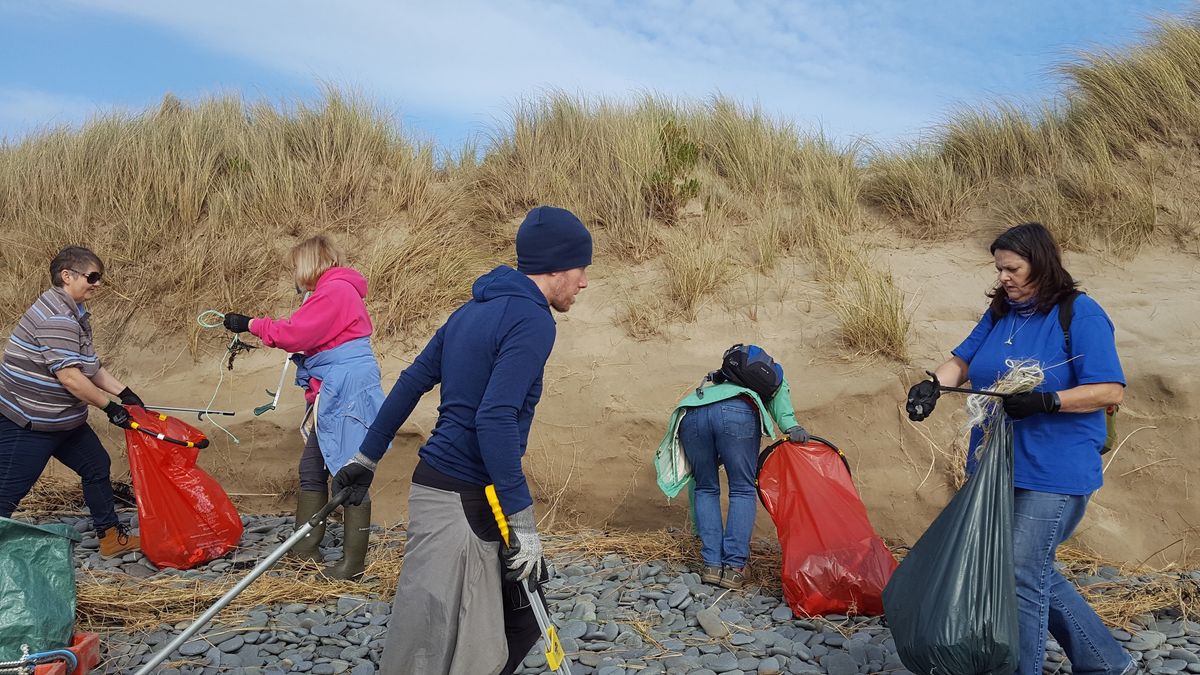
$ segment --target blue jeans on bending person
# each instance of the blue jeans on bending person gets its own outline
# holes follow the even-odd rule
[[[96,531],[101,532],[118,524],[110,475],[111,459],[95,433],[86,423],[72,430],[47,432],[30,430],[19,426],[0,414],[0,517],[9,518],[34,485],[52,456],[80,476],[84,500],[91,514]]]
[[[1019,675],[1042,675],[1047,629],[1064,649],[1075,675],[1121,675],[1130,666],[1131,658],[1072,584],[1056,570],[1055,561],[1057,547],[1070,536],[1083,517],[1089,497],[1016,489],[1014,493],[1014,548],[1020,648]]]
[[[756,515],[757,499],[755,484],[758,451],[760,447],[761,425],[757,412],[751,403],[741,398],[732,398],[688,410],[679,425],[679,437],[692,470],[695,483],[693,497],[696,525],[702,546],[701,555],[705,566],[742,569],[749,558],[749,545]],[[722,464],[725,468],[729,493],[728,517],[722,526],[719,468]]]

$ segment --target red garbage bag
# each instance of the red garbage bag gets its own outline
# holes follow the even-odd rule
[[[836,614],[878,615],[883,613],[882,593],[897,565],[895,558],[872,528],[843,456],[831,443],[814,436],[808,443],[796,444],[785,440],[768,447],[760,454],[758,480],[759,496],[776,526],[782,550],[782,575],[785,600],[797,616]]]
[[[238,544],[243,530],[241,518],[226,493],[214,479],[195,465],[200,450],[208,445],[203,432],[180,420],[135,406],[127,406],[134,428],[126,430],[126,441],[137,505],[142,549],[147,558],[158,567],[188,569],[224,555]]]

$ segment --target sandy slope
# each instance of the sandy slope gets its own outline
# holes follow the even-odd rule
[[[737,340],[763,343],[787,368],[799,417],[810,430],[834,441],[847,453],[874,524],[889,541],[911,544],[950,496],[949,464],[934,448],[950,452],[961,416],[945,398],[934,419],[918,428],[901,415],[903,393],[925,368],[935,365],[964,337],[986,304],[982,295],[994,277],[985,242],[974,240],[880,250],[914,307],[910,365],[846,354],[837,344],[833,319],[808,266],[797,259],[785,260],[772,278],[745,278],[708,304],[696,323],[672,327],[664,340],[632,342],[612,320],[624,298],[658,287],[654,269],[608,269],[602,260],[595,268],[593,283],[570,314],[559,318],[559,340],[546,372],[545,390],[525,463],[547,528],[579,523],[653,529],[686,523],[685,502],[668,503],[655,485],[652,458],[672,404],[718,362],[723,349]],[[1153,248],[1119,264],[1096,255],[1068,254],[1068,266],[1115,319],[1119,349],[1130,384],[1120,421],[1122,437],[1138,429],[1116,456],[1078,536],[1082,543],[1112,559],[1159,564],[1196,556],[1200,506],[1189,495],[1198,476],[1196,459],[1200,441],[1200,290],[1200,258]],[[239,358],[215,404],[240,411],[232,430],[243,439],[236,446],[206,424],[216,442],[201,460],[235,494],[276,494],[293,487],[300,442],[296,430],[303,399],[294,387],[286,391],[280,410],[256,419],[250,413],[278,378],[279,353],[263,351]],[[203,405],[217,382],[217,352],[193,362],[180,343],[122,356],[122,369],[146,400],[178,405]],[[376,522],[402,522],[415,452],[434,424],[437,396],[429,394],[404,426],[375,483]],[[382,357],[387,387],[421,345],[391,346]],[[289,509],[290,498],[240,497],[245,509]],[[770,519],[760,510],[758,529],[763,536],[774,535]],[[162,365],[161,371],[130,369],[135,360]],[[105,428],[114,451],[124,444]]]

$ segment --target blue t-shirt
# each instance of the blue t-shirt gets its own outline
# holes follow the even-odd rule
[[[1025,318],[1012,311],[994,324],[990,312],[986,312],[971,333],[952,353],[969,364],[968,375],[973,388],[989,388],[1009,370],[1005,360],[1035,359],[1044,370],[1045,380],[1038,391],[1061,391],[1085,384],[1110,383],[1126,384],[1116,350],[1113,325],[1101,307],[1089,295],[1076,296],[1071,324],[1071,354],[1067,354],[1056,306],[1047,314],[1037,313]],[[1100,451],[1106,438],[1105,412],[1100,410],[1088,413],[1038,414],[1013,422],[1014,442],[1014,485],[1019,488],[1062,494],[1085,495],[1097,490],[1103,483]],[[972,432],[967,471],[973,474],[975,450],[983,433],[977,428]]]

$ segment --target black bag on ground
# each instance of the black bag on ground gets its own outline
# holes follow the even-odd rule
[[[723,355],[721,368],[707,376],[710,380],[716,383],[730,382],[755,392],[764,404],[768,403],[777,393],[783,382],[783,370],[766,351],[757,345],[746,345],[738,343],[732,346]]]
[[[978,469],[912,548],[882,593],[885,612],[901,661],[913,673],[929,675],[1010,675],[1018,667],[1019,655],[1013,548],[1013,449],[1010,423],[1002,414],[984,440]]]

